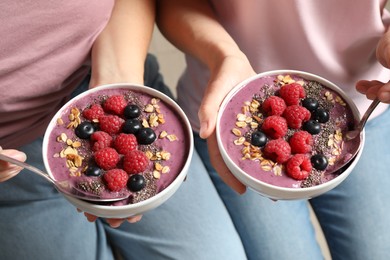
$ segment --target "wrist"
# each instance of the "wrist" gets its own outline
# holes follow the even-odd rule
[[[121,72],[116,70],[113,70],[105,71],[105,73],[98,73],[93,70],[92,70],[90,83],[90,87],[95,87],[101,85],[109,84],[122,83],[130,83],[143,85],[144,83],[143,76],[144,70],[136,70],[129,68],[129,69]]]
[[[213,71],[219,68],[220,66],[226,59],[231,58],[247,61],[247,57],[246,56],[239,48],[234,42],[219,42],[215,45],[211,45],[207,48],[205,48],[205,53],[203,61],[210,71]]]

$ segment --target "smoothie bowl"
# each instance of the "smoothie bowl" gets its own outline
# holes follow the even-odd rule
[[[355,104],[339,87],[325,79],[307,72],[288,70],[278,70],[259,74],[240,83],[226,96],[219,110],[216,129],[218,145],[225,163],[238,180],[262,195],[277,200],[291,200],[312,198],[322,194],[334,188],[347,178],[359,160],[364,142],[364,131],[361,142],[351,141],[346,141],[345,133],[354,128],[361,116]],[[358,154],[352,159],[352,154],[359,149]],[[346,165],[339,169],[346,161],[351,161]]]
[[[181,185],[187,174],[193,151],[193,141],[190,123],[182,110],[172,99],[160,92],[144,86],[129,84],[111,84],[94,88],[77,96],[65,104],[56,114],[51,121],[44,136],[43,149],[44,163],[49,176],[59,181],[66,180],[71,181],[82,192],[94,194],[103,198],[119,194],[127,194],[128,198],[114,202],[91,202],[64,195],[67,200],[81,210],[100,217],[113,218],[124,218],[140,214],[157,207],[170,198]]]

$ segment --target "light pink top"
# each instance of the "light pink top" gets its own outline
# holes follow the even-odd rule
[[[8,1],[0,1],[0,104],[0,146],[7,147],[16,147],[34,139],[43,134],[48,122],[53,115],[64,102],[67,97],[85,76],[88,71],[89,55],[92,44],[109,19],[115,0],[101,0],[97,1],[77,0],[56,1],[50,0],[28,0]]]
[[[355,82],[360,79],[375,79],[386,81],[390,80],[390,73],[377,62],[375,56],[375,49],[378,41],[387,29],[390,22],[389,13],[384,9],[386,0],[364,0],[360,1],[342,0],[325,0],[321,1],[297,0],[211,0],[220,21],[235,40],[246,55],[257,72],[279,69],[288,69],[301,70],[316,74],[329,80],[343,88],[356,103],[362,114],[370,102],[355,90]],[[199,124],[197,114],[201,99],[208,80],[207,69],[191,57],[187,57],[188,67],[178,85],[178,96],[180,104],[188,115],[195,131],[199,130]],[[376,110],[377,115],[387,107],[383,105]]]

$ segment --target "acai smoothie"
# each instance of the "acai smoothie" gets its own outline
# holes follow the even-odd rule
[[[316,186],[327,182],[342,174],[342,170],[334,171],[340,164],[349,159],[358,146],[358,142],[345,142],[345,133],[354,127],[356,122],[353,112],[343,97],[333,89],[329,88],[317,81],[305,79],[297,74],[278,74],[256,78],[243,86],[233,95],[221,112],[219,132],[220,138],[228,156],[242,171],[256,179],[272,185],[288,188],[303,188]]]
[[[124,201],[116,202],[115,205],[133,204],[150,198],[161,192],[172,183],[181,171],[189,158],[190,137],[183,120],[173,108],[162,100],[138,90],[132,90],[124,87],[114,88],[95,89],[89,94],[80,99],[69,102],[56,119],[56,122],[48,132],[47,151],[47,163],[53,177],[57,180],[70,180],[83,192],[94,194],[104,198],[115,193],[123,193],[130,194],[129,198]]]

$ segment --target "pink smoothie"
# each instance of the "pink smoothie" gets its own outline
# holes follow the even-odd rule
[[[131,194],[128,200],[117,203],[119,205],[135,203],[149,198],[162,191],[173,182],[182,169],[188,157],[190,143],[188,134],[188,129],[184,129],[185,124],[176,111],[170,105],[159,99],[144,93],[123,88],[114,88],[112,89],[103,89],[92,93],[80,99],[76,99],[68,105],[57,119],[57,123],[50,132],[47,154],[50,170],[56,180],[71,180],[87,191],[97,194],[103,198],[115,191],[109,191],[103,178],[106,171],[102,170],[102,174],[98,177],[85,175],[87,167],[94,164],[94,153],[91,148],[91,141],[87,139],[82,139],[76,136],[74,125],[88,120],[83,115],[83,111],[89,108],[94,104],[103,104],[106,99],[113,95],[123,95],[128,103],[138,105],[142,112],[137,118],[142,123],[143,127],[148,127],[153,129],[157,137],[152,144],[138,144],[137,149],[146,154],[149,160],[147,169],[140,173],[145,179],[146,186],[139,191],[133,192],[126,186],[122,190],[114,192]],[[115,168],[122,169],[123,154],[120,160]],[[112,134],[114,139],[118,135]]]
[[[220,135],[230,159],[240,168],[251,176],[259,180],[276,186],[292,188],[299,188],[315,186],[333,179],[339,175],[340,171],[330,174],[337,165],[348,158],[358,147],[357,142],[344,142],[344,135],[355,123],[353,113],[341,96],[334,91],[317,82],[307,80],[293,75],[264,76],[248,83],[235,93],[224,109],[220,123]],[[324,170],[316,170],[314,167],[307,178],[303,180],[297,180],[289,176],[286,172],[286,166],[275,162],[264,156],[263,148],[250,145],[250,133],[260,128],[266,115],[262,112],[261,105],[268,96],[278,95],[281,86],[292,82],[296,82],[303,86],[307,97],[312,97],[318,100],[320,107],[329,110],[330,120],[321,124],[321,133],[312,135],[314,143],[312,150],[307,156],[309,157],[315,154],[322,154],[328,159],[328,167]],[[289,129],[284,138],[287,142],[296,130]]]

